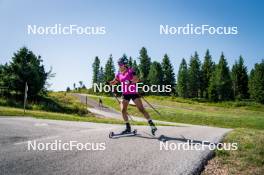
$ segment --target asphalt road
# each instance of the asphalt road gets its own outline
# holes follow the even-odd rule
[[[14,118],[6,117],[0,117],[0,174],[97,174],[123,174],[135,175],[142,174],[197,174],[208,157],[212,152],[206,146],[204,150],[179,150],[175,149],[175,145],[186,143],[189,139],[193,140],[196,144],[202,141],[208,141],[212,143],[216,143],[230,130],[218,128],[198,126],[162,126],[157,129],[159,129],[156,137],[150,136],[150,132],[148,126],[138,126],[134,127],[138,130],[138,135],[136,136],[113,139],[107,138],[110,131],[116,132],[122,130],[123,126],[119,125],[99,124],[84,122],[78,122],[60,121],[18,117]],[[72,142],[80,144],[87,144],[90,150],[79,150],[75,147],[71,150],[53,150],[47,146],[48,150],[42,150],[41,145],[57,142],[64,144]],[[28,144],[33,143],[34,139],[39,148],[36,150],[29,150]],[[167,144],[172,148],[168,150],[160,149],[161,144]],[[199,144],[197,148],[202,148]]]

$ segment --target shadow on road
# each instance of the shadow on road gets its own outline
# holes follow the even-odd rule
[[[113,139],[117,139],[125,137],[135,137],[147,139],[152,139],[163,142],[172,141],[177,141],[189,143],[190,145],[199,144],[208,145],[212,144],[216,145],[219,143],[213,143],[206,141],[195,140],[186,138],[185,137],[181,135],[181,137],[171,137],[163,135],[158,136],[154,136],[148,133],[144,132],[143,133],[147,135],[137,134],[133,136],[129,135],[131,136],[127,136],[117,137]]]
[[[163,142],[175,140],[176,141],[185,142],[191,144],[199,144],[208,145],[213,144],[217,145],[219,143],[213,143],[206,141],[195,140],[186,138],[185,137],[181,135],[180,139],[179,137],[169,137],[164,135],[160,135],[159,137],[159,141],[163,141]]]

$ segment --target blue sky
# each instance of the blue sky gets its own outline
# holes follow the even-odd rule
[[[152,60],[161,61],[165,52],[169,55],[174,67],[176,75],[180,62],[183,57],[189,60],[190,55],[197,51],[202,61],[206,48],[210,49],[214,61],[218,62],[221,52],[223,51],[228,61],[230,68],[239,55],[242,55],[249,70],[258,62],[264,59],[264,52],[263,48],[264,36],[263,32],[264,26],[263,14],[264,2],[251,0],[237,1],[223,0],[219,1],[205,0],[185,0],[180,1],[174,0],[92,0],[56,0],[0,0],[0,65],[9,62],[14,52],[18,50],[21,46],[26,46],[36,54],[41,55],[47,70],[52,67],[56,76],[49,81],[52,85],[49,89],[56,90],[65,90],[67,86],[72,87],[73,83],[82,80],[86,86],[90,86],[92,77],[92,63],[95,56],[100,56],[103,66],[111,53],[116,61],[124,53],[134,58],[138,58],[140,48],[145,45]],[[57,24],[65,25],[76,24],[80,26],[106,26],[106,35],[81,36],[73,35],[68,36],[58,35],[53,36],[37,35],[27,35],[27,24],[35,25],[50,26]],[[239,35],[205,35],[201,36],[193,35],[176,36],[172,35],[159,35],[159,29],[160,24],[167,24],[171,26],[183,26],[187,24],[192,24],[197,25],[208,24],[212,26],[237,26],[239,31]]]

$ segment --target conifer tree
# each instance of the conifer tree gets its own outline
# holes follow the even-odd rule
[[[104,81],[107,82],[108,82],[114,79],[115,75],[115,68],[113,60],[112,55],[110,55],[105,66],[104,73]]]
[[[177,92],[180,97],[187,98],[188,96],[188,70],[186,60],[183,58],[179,68],[177,79]]]
[[[264,103],[264,60],[262,60],[262,62],[257,64],[256,63],[254,67],[251,71],[250,74],[249,83],[249,87],[250,97],[258,102],[263,103]]]
[[[136,60],[134,60],[132,66],[132,67],[135,72],[138,77],[140,73],[139,70]]]
[[[155,61],[151,64],[150,69],[148,76],[148,82],[152,85],[161,85],[163,80],[163,74],[161,64]]]
[[[176,92],[175,91],[175,76],[174,72],[173,67],[169,58],[167,54],[165,54],[163,59],[162,62],[162,70],[161,70],[163,73],[163,85],[170,85],[172,89],[172,93]],[[166,93],[166,95],[168,95],[171,93]]]
[[[148,84],[147,78],[148,78],[149,71],[151,63],[151,59],[148,55],[147,53],[147,49],[145,47],[142,47],[141,51],[140,49],[140,56],[139,58],[140,62],[139,67],[140,75],[140,79],[145,83],[143,84]]]
[[[133,63],[133,60],[131,56],[130,56],[128,60],[128,66],[131,67],[132,67]]]
[[[247,68],[248,67],[244,66],[244,61],[242,57],[243,56],[240,56],[238,61],[235,61],[235,63],[232,68],[232,77],[233,85],[234,97],[237,99],[244,99],[249,97],[248,90],[248,81]]]
[[[233,99],[232,98],[233,96],[232,86],[232,82],[229,69],[228,66],[228,64],[225,58],[223,53],[222,53],[218,64],[215,71],[214,72],[212,77],[211,78],[209,88],[209,97],[212,101],[216,101],[220,100],[220,101]]]
[[[93,68],[93,74],[92,83],[98,83],[98,78],[100,66],[100,60],[97,55],[94,60],[94,62],[92,66]]]
[[[202,65],[201,72],[202,70],[201,75],[201,97],[209,98],[208,97],[208,89],[210,81],[210,79],[212,76],[213,72],[215,68],[214,61],[213,63],[212,58],[208,49],[207,49],[204,59],[204,61]]]
[[[201,84],[201,71],[200,69],[201,65],[198,54],[199,53],[195,52],[194,56],[192,56],[190,60],[188,72],[189,81],[188,85],[189,83],[188,89],[189,87],[189,94],[191,98],[196,98],[198,97]]]
[[[103,67],[100,67],[99,73],[98,76],[98,83],[105,83],[105,82],[104,79],[105,81],[105,76],[104,72]]]
[[[28,96],[32,98],[34,98],[41,92],[47,91],[46,90],[45,85],[47,85],[47,79],[54,76],[55,75],[51,73],[51,69],[49,72],[46,72],[43,64],[42,63],[43,61],[40,56],[35,55],[34,53],[27,48],[23,47],[17,51],[12,58],[12,59],[9,65],[2,66],[3,75],[4,85],[5,86],[9,88],[9,90],[12,90],[20,94],[24,94],[25,89],[25,85],[27,82],[28,88]]]

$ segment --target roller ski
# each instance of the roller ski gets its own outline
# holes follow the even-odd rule
[[[126,123],[126,129],[120,133],[118,133],[110,132],[109,137],[110,138],[115,138],[125,136],[133,136],[137,134],[137,130],[136,129],[132,131],[131,132],[131,127],[129,123]]]
[[[110,132],[109,137],[110,138],[115,138],[129,136],[133,136],[137,135],[137,131],[135,128],[135,130],[128,132],[124,132],[124,131],[120,133],[118,133]]]

